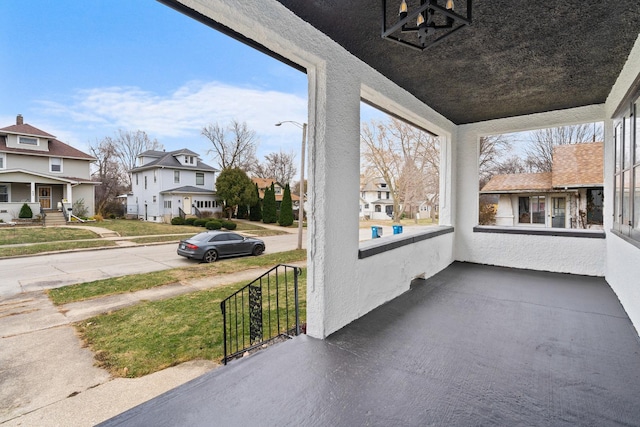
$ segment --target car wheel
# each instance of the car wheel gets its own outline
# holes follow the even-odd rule
[[[218,255],[217,251],[213,250],[208,250],[205,254],[202,260],[208,263],[214,262],[218,259]]]
[[[254,256],[258,256],[262,254],[263,253],[265,248],[264,247],[263,245],[258,245],[254,247],[253,252],[252,252]]]

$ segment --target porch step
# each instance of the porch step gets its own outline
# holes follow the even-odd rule
[[[66,225],[66,221],[64,216],[62,212],[56,211],[50,211],[48,212],[44,212],[46,213],[45,224],[47,226],[53,226]]]

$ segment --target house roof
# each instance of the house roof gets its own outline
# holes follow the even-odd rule
[[[361,187],[360,191],[389,191],[389,187],[381,187],[380,184],[386,184],[386,182],[383,178],[379,177],[365,181],[361,179]]]
[[[205,194],[215,194],[215,191],[208,189],[192,186],[181,186],[183,187],[179,187],[159,192],[162,193],[184,193]]]
[[[22,174],[39,177],[72,184],[78,184],[78,183],[99,185],[102,182],[94,181],[88,179],[76,177],[62,176],[31,171],[24,169],[5,169],[0,171],[0,175],[17,173]]]
[[[94,157],[58,140],[52,135],[28,124],[18,124],[0,128],[0,152],[4,152],[30,155],[35,156],[58,157],[90,160],[95,160]],[[37,137],[48,139],[48,151],[42,151],[30,149],[7,147],[6,138],[6,134],[11,134]]]
[[[496,175],[482,188],[481,193],[502,193],[532,191],[551,191],[555,189],[599,186],[603,186],[603,142],[594,143],[563,145],[554,147],[552,168],[552,172],[519,174],[506,174]]]
[[[507,192],[530,191],[528,190],[543,191],[550,191],[552,188],[552,172],[546,172],[543,173],[509,174],[494,175],[488,183],[481,189],[481,193]]]
[[[154,168],[163,167],[177,169],[186,169],[200,171],[216,172],[218,170],[201,161],[197,154],[187,149],[182,149],[169,152],[152,150],[145,151],[138,156],[153,157],[157,159],[143,165],[131,169],[131,172],[134,172]],[[192,155],[196,157],[197,161],[197,165],[182,165],[175,156],[187,154],[188,155]]]
[[[602,186],[603,182],[604,147],[602,142],[594,143],[555,146],[553,156],[553,174],[552,181],[553,187],[570,187],[593,186],[595,185]]]
[[[55,139],[55,136],[43,131],[28,124],[17,124],[1,128],[0,129],[0,133],[6,133],[23,135],[28,136],[34,136]]]
[[[258,185],[259,198],[264,200],[264,193],[266,188],[270,187],[272,183],[279,186],[284,189],[284,186],[278,182],[273,178],[251,178],[254,183]],[[299,201],[300,199],[298,195],[291,193],[291,197],[292,201]],[[275,201],[282,201],[283,193],[275,195]]]
[[[277,0],[300,18],[325,34],[355,56],[455,123],[461,124],[604,103],[626,61],[640,31],[640,10],[637,0],[600,1],[592,0],[544,2],[525,0],[476,0],[473,4],[473,24],[455,33],[438,45],[419,52],[381,38],[382,3],[369,0],[317,0],[313,1]],[[387,0],[387,25],[396,24],[399,1]],[[455,1],[455,12],[465,14],[465,1]],[[410,12],[415,10],[416,1],[407,1]],[[405,38],[414,42],[416,34],[408,33]]]

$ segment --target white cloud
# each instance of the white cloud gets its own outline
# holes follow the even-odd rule
[[[292,126],[275,127],[274,123],[286,120],[305,121],[307,116],[307,100],[297,95],[274,91],[265,91],[250,87],[239,87],[217,82],[189,82],[170,93],[161,94],[135,87],[112,87],[88,89],[76,91],[68,102],[40,101],[40,114],[53,121],[53,117],[62,118],[67,122],[60,123],[57,128],[66,128],[78,135],[75,139],[82,142],[91,141],[110,135],[117,129],[132,130],[143,130],[170,149],[176,149],[197,144],[204,148],[199,150],[203,155],[208,143],[200,134],[200,130],[209,123],[225,124],[234,119],[247,122],[248,126],[256,132],[260,140],[259,156],[281,148],[288,149],[290,144],[299,144],[300,130]]]

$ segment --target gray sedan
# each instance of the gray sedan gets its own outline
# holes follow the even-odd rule
[[[200,233],[188,239],[180,241],[177,251],[178,255],[193,259],[201,260],[208,263],[216,261],[218,258],[245,255],[253,255],[257,256],[263,253],[265,249],[265,244],[262,240],[250,237],[245,237],[233,232],[223,231],[209,231]]]

